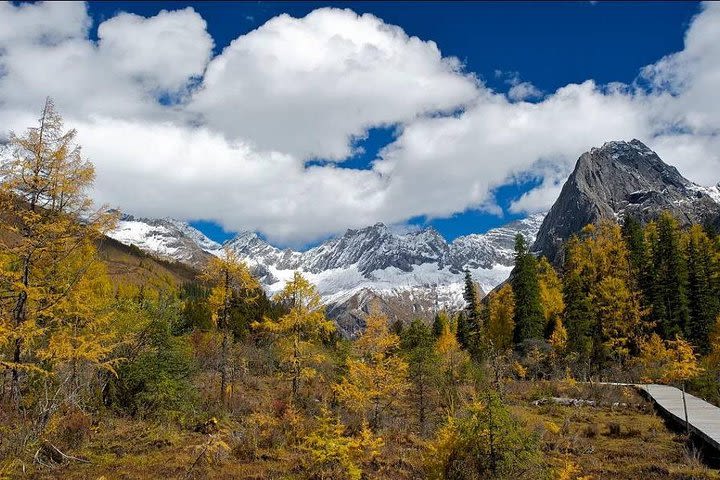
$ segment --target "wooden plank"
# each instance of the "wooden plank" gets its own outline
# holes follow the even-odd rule
[[[686,399],[690,429],[705,440],[711,446],[720,451],[720,408],[690,394],[686,393]],[[681,390],[671,386],[655,384],[640,384],[635,387],[645,392],[663,412],[681,425],[685,425],[685,417]]]

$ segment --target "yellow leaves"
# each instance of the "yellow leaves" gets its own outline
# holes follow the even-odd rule
[[[333,417],[327,409],[323,407],[321,415],[317,419],[319,423],[318,428],[305,438],[300,448],[305,454],[304,463],[306,468],[321,478],[329,478],[355,480],[360,480],[363,472],[363,465],[371,461],[378,456],[384,445],[383,439],[373,434],[364,422],[359,435],[354,437],[345,434],[346,428],[337,417]]]
[[[263,330],[276,336],[275,345],[285,372],[293,381],[293,395],[297,394],[298,385],[301,380],[309,380],[316,377],[316,367],[327,360],[322,351],[321,341],[329,336],[335,329],[335,324],[326,318],[321,298],[314,286],[307,281],[300,273],[295,272],[293,279],[287,283],[283,290],[276,295],[275,300],[286,305],[290,310],[278,320],[266,318],[261,322],[253,322],[252,327],[259,330]]]
[[[549,325],[555,319],[561,317],[565,307],[562,289],[562,283],[555,270],[544,256],[538,262],[538,278],[541,303],[546,321]]]
[[[226,328],[223,324],[227,319],[229,306],[233,293],[243,292],[253,292],[259,290],[259,283],[252,275],[246,264],[240,260],[235,252],[226,247],[221,257],[213,257],[208,263],[204,270],[201,278],[211,286],[211,290],[208,300],[214,323],[221,328]],[[255,297],[251,297],[246,301],[253,301]]]
[[[491,340],[494,347],[499,351],[503,351],[511,347],[513,342],[515,299],[511,285],[508,282],[495,293],[491,293],[488,303],[489,314],[488,315],[487,336]]]
[[[545,428],[551,435],[556,435],[560,434],[561,430],[561,427],[555,423],[551,421],[547,421],[543,423]]]
[[[527,377],[528,373],[528,372],[527,368],[520,363],[516,361],[512,364],[512,369],[514,373],[517,377],[521,379],[525,379]]]
[[[592,476],[582,476],[582,469],[578,465],[573,462],[568,460],[564,464],[560,469],[556,469],[553,473],[553,480],[592,480]]]
[[[566,329],[560,317],[555,317],[555,324],[553,330],[549,339],[549,342],[552,347],[554,352],[559,355],[563,353],[567,346],[568,338],[568,334]]]
[[[649,382],[656,381],[670,383],[692,379],[702,373],[703,369],[699,364],[690,344],[681,338],[669,341],[664,341],[654,332],[640,347],[641,352],[638,360],[644,371],[644,380]]]
[[[340,402],[350,410],[361,415],[368,421],[371,410],[375,427],[379,416],[382,411],[395,406],[402,401],[409,387],[408,378],[408,362],[394,354],[399,345],[399,337],[389,331],[386,318],[374,311],[366,318],[366,331],[354,342],[352,355],[346,362],[348,373],[334,388]]]

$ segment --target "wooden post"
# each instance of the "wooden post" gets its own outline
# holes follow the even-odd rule
[[[689,423],[687,406],[686,402],[685,389],[685,382],[683,379],[682,386],[682,396],[684,412],[685,419],[686,433],[689,438],[690,432],[690,427]]]

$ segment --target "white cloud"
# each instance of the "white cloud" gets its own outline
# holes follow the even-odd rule
[[[299,20],[283,14],[237,39],[219,55],[211,59],[212,42],[203,19],[191,9],[167,12],[148,18],[121,13],[98,25],[98,43],[87,38],[91,22],[83,4],[0,4],[0,125],[18,130],[32,124],[47,94],[54,97],[68,124],[78,128],[85,151],[97,167],[96,199],[137,215],[218,220],[227,230],[258,229],[274,241],[295,245],[380,221],[398,225],[415,216],[444,217],[473,207],[500,214],[491,192],[499,186],[528,178],[542,179],[537,187],[511,203],[511,212],[548,209],[580,153],[611,139],[640,138],[691,179],[707,185],[720,180],[720,98],[715,91],[720,79],[720,5],[706,4],[687,30],[685,49],[643,69],[641,81],[651,84],[651,91],[618,83],[598,87],[592,80],[567,86],[545,95],[516,75],[507,94],[492,92],[463,70],[457,59],[444,57],[434,42],[417,39],[371,15],[359,16],[348,10],[320,9]],[[318,156],[339,162],[351,155],[353,138],[365,136],[370,127],[397,125],[398,138],[381,152],[371,170],[340,168],[332,164],[305,168],[306,161]],[[171,95],[178,101],[164,106],[158,97]]]
[[[164,10],[152,18],[147,18],[132,14],[122,13],[100,24],[98,30],[99,50],[109,58],[117,72],[138,80],[151,90],[166,91],[176,91],[185,87],[189,79],[202,74],[209,60],[214,42],[206,30],[206,22],[190,7],[186,9],[170,12]]]
[[[398,27],[390,25],[369,14],[360,16],[349,10],[323,8],[300,19],[281,14],[257,29],[234,40],[222,53],[210,62],[202,87],[189,105],[189,109],[201,113],[209,125],[231,137],[251,140],[260,150],[275,149],[304,158],[345,159],[351,152],[350,142],[353,137],[362,137],[369,127],[410,121],[424,113],[451,110],[470,100],[477,94],[475,78],[462,73],[459,61],[451,57],[443,57],[435,43],[408,36]]]

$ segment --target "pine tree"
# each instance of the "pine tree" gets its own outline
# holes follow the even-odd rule
[[[203,278],[211,287],[210,295],[208,301],[212,315],[213,322],[222,335],[222,341],[220,357],[220,400],[223,405],[227,405],[228,383],[228,356],[231,340],[231,309],[234,296],[250,291],[256,291],[259,287],[257,280],[253,277],[244,262],[240,261],[235,253],[229,249],[225,249],[221,257],[213,257],[208,263],[203,273]],[[253,301],[255,298],[247,298],[247,301]]]
[[[266,317],[260,322],[254,322],[253,327],[276,335],[280,356],[280,360],[285,372],[291,380],[293,401],[298,398],[301,382],[317,375],[316,367],[327,359],[322,352],[321,342],[329,337],[335,330],[335,324],[325,317],[325,310],[320,296],[315,287],[298,272],[295,272],[292,280],[274,297],[275,301],[287,307],[289,311],[276,320]]]
[[[536,258],[528,251],[525,238],[519,233],[515,240],[515,268],[511,283],[516,302],[515,315],[515,327],[514,340],[516,344],[529,339],[543,339],[545,320],[541,303]]]
[[[446,325],[449,326],[450,320],[448,314],[444,311],[440,311],[435,315],[432,326],[432,332],[435,338],[439,338],[445,330]]]
[[[409,393],[410,400],[417,415],[420,433],[424,435],[427,430],[428,418],[436,403],[435,386],[439,378],[440,372],[440,358],[438,353],[435,349],[435,338],[432,332],[422,321],[415,319],[403,333],[401,340],[401,347],[409,366],[408,375],[411,386]]]
[[[37,127],[30,128],[21,136],[10,133],[9,154],[0,160],[0,228],[4,233],[0,238],[0,284],[3,291],[0,297],[0,321],[5,334],[0,339],[0,365],[9,370],[11,378],[10,396],[16,408],[20,407],[22,392],[21,377],[36,373],[49,373],[38,363],[36,353],[44,346],[43,335],[50,332],[42,326],[50,323],[63,324],[68,318],[52,318],[50,310],[70,297],[96,258],[93,242],[112,227],[116,218],[103,209],[93,210],[92,202],[87,193],[94,180],[94,166],[82,157],[80,147],[75,144],[76,130],[65,131],[62,119],[49,98],[45,104]]]
[[[653,272],[652,315],[658,330],[664,338],[672,338],[683,331],[688,323],[687,284],[686,272],[680,246],[680,233],[677,221],[668,213],[664,211],[656,222],[656,235],[653,240],[652,249]]]
[[[474,355],[479,354],[479,343],[481,339],[481,333],[482,329],[481,320],[481,309],[479,296],[477,287],[470,274],[469,270],[465,270],[465,283],[464,292],[465,308],[461,314],[462,319],[458,324],[458,338],[463,346],[465,348]]]
[[[720,312],[720,301],[718,294],[713,287],[713,277],[716,273],[716,263],[715,254],[711,241],[700,225],[695,225],[684,235],[685,255],[687,259],[687,270],[688,286],[687,290],[689,313],[685,333],[689,341],[698,348],[699,353],[706,354],[709,350],[709,335],[716,317]]]

